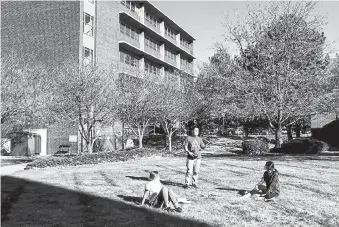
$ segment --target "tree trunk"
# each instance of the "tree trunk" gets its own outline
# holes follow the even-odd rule
[[[122,143],[121,141],[122,150],[125,150],[124,137],[124,121],[122,121]]]
[[[168,149],[171,153],[172,151],[172,133],[170,133],[167,135],[168,145]]]
[[[243,128],[244,132],[244,136],[245,140],[247,137],[248,139],[249,133],[248,127],[244,125]]]
[[[287,128],[287,132],[288,140],[292,140],[293,138],[292,132],[292,128],[290,124],[289,126],[285,127]]]
[[[92,154],[92,144],[90,142],[86,142],[87,150],[88,153],[91,154]]]
[[[275,145],[275,148],[280,148],[282,143],[282,132],[281,127],[277,126],[279,127],[275,129],[275,141],[276,139],[275,143],[276,141]]]
[[[143,143],[143,135],[139,135],[139,148],[142,148],[143,146],[142,141]]]
[[[301,129],[300,125],[296,125],[296,138],[300,138],[301,137],[300,133],[301,135]]]

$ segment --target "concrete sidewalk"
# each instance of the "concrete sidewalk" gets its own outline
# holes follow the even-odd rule
[[[24,169],[28,163],[23,163],[21,164],[17,164],[13,165],[3,166],[1,168],[1,176],[10,175],[11,175],[19,171],[25,170]]]

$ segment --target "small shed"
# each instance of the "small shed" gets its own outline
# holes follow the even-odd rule
[[[28,156],[39,155],[41,152],[41,139],[40,135],[34,133],[26,132],[14,132],[9,135],[11,142],[11,151],[10,155],[13,156]]]

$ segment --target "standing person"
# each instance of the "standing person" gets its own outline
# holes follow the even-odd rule
[[[278,197],[280,193],[279,173],[277,169],[275,169],[274,164],[272,161],[267,161],[264,167],[266,171],[265,171],[263,176],[259,183],[257,183],[254,189],[250,192],[244,195],[243,197],[248,197],[255,194],[261,194],[264,198],[265,200],[269,200],[275,197]]]
[[[188,136],[185,141],[184,144],[184,148],[187,153],[187,157],[186,166],[187,168],[185,180],[185,184],[184,189],[188,188],[191,176],[193,170],[192,185],[193,187],[197,188],[197,183],[198,177],[201,161],[201,153],[200,148],[204,149],[205,145],[202,139],[198,136],[199,134],[199,129],[194,127],[193,131],[192,136]]]

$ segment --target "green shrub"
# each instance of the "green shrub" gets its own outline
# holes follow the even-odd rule
[[[257,139],[261,140],[267,143],[270,143],[270,140],[267,138],[262,136],[258,136],[260,137],[257,137]]]
[[[37,168],[41,168],[61,166],[73,166],[89,164],[95,164],[108,162],[112,162],[125,161],[133,159],[140,157],[149,157],[154,155],[169,156],[175,156],[175,153],[170,153],[164,150],[155,149],[147,148],[143,148],[141,149],[131,149],[123,151],[109,152],[104,152],[89,154],[70,155],[54,156],[49,157],[41,159],[37,159],[27,165],[25,169]]]
[[[240,154],[249,155],[260,155],[265,154],[269,152],[269,147],[267,142],[259,139],[247,139],[242,142],[242,153]]]
[[[298,139],[294,139],[282,144],[281,148],[275,148],[271,149],[270,153],[296,154],[317,154],[322,152],[323,151],[328,149],[330,147],[325,142],[321,141],[311,138],[296,138]]]

